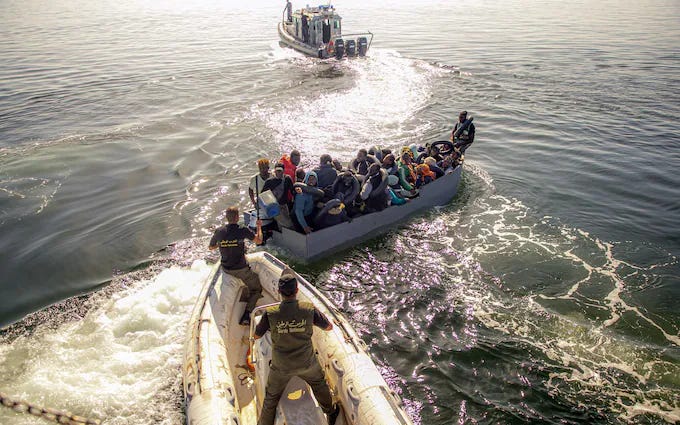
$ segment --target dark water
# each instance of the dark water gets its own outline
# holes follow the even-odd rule
[[[179,369],[184,329],[202,277],[205,238],[229,204],[247,205],[246,187],[257,157],[274,158],[296,146],[309,166],[324,152],[348,161],[358,148],[377,144],[393,147],[442,138],[462,108],[474,115],[478,138],[468,153],[460,194],[453,203],[414,219],[385,236],[323,261],[298,268],[342,307],[367,343],[390,384],[401,392],[415,423],[672,423],[680,421],[680,265],[680,123],[680,4],[676,1],[461,1],[359,2],[334,2],[344,19],[344,31],[372,30],[377,36],[366,60],[317,62],[278,47],[275,26],[284,4],[200,1],[189,4],[124,1],[106,5],[90,2],[1,2],[0,29],[0,324],[15,323],[1,334],[0,391],[124,424],[182,424]],[[39,423],[0,410],[0,423]],[[93,294],[43,309],[53,303],[94,289]]]

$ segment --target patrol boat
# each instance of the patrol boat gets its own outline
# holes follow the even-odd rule
[[[298,300],[310,302],[335,325],[331,331],[315,330],[312,339],[319,360],[336,403],[340,406],[340,414],[334,425],[408,425],[413,423],[404,410],[400,397],[386,384],[367,351],[367,347],[344,317],[323,294],[270,253],[258,252],[246,256],[252,270],[259,275],[263,288],[263,296],[252,313],[250,327],[238,325],[246,303],[238,302],[245,287],[242,281],[222,272],[219,262],[204,284],[191,317],[185,347],[185,356],[182,370],[187,422],[192,425],[255,425],[263,403],[272,349],[270,333],[253,342],[252,335],[267,305],[280,301],[277,281],[284,271],[294,274],[298,281]],[[324,425],[327,420],[307,383],[294,376],[287,385],[277,408],[276,425]]]
[[[283,12],[282,21],[277,25],[281,43],[307,55],[323,59],[334,57],[339,60],[343,57],[365,56],[372,42],[373,34],[369,31],[364,33],[342,34],[342,19],[331,4],[314,7],[306,7],[293,12],[292,5],[289,0]]]

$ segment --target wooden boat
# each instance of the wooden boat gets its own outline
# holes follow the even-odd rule
[[[187,423],[193,425],[255,425],[262,405],[271,356],[271,339],[269,333],[252,343],[248,343],[266,305],[279,301],[278,280],[284,270],[292,272],[286,265],[268,253],[258,252],[247,256],[251,268],[258,274],[263,285],[263,295],[253,313],[250,328],[237,324],[246,306],[238,300],[245,285],[241,281],[222,272],[218,262],[204,285],[190,320],[183,367],[184,392],[186,404]],[[296,273],[299,288],[298,299],[311,302],[334,323],[334,329],[329,332],[314,329],[313,342],[328,383],[342,412],[334,425],[377,425],[412,424],[411,420],[403,409],[400,398],[387,385],[366,350],[366,346],[343,316],[326,297]],[[278,406],[276,424],[301,425],[314,425],[327,424],[326,419],[306,383],[297,377],[289,382]],[[254,373],[246,362],[249,347],[252,354],[248,357],[254,366]]]
[[[461,178],[462,164],[456,167],[453,171],[428,184],[421,187],[418,197],[405,204],[397,206],[391,206],[382,211],[364,215],[355,218],[350,222],[343,223],[307,234],[301,233],[292,229],[282,228],[278,231],[274,230],[271,240],[273,244],[286,250],[288,254],[297,260],[311,261],[353,246],[394,228],[396,224],[411,215],[431,207],[444,205],[448,203],[456,196]],[[246,223],[254,222],[248,213],[244,214]]]
[[[372,32],[349,34],[342,34],[342,19],[331,4],[314,7],[308,7],[292,12],[292,6],[289,1],[284,9],[282,21],[278,25],[278,32],[282,44],[310,56],[324,59],[334,57],[339,60],[344,56],[348,57],[359,56],[365,56],[370,46],[373,36]]]

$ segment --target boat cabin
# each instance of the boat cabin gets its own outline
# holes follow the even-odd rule
[[[330,41],[341,37],[341,22],[342,18],[336,13],[333,5],[321,5],[317,7],[306,7],[294,12],[292,16],[294,29],[294,36],[306,44],[317,47],[328,44]]]

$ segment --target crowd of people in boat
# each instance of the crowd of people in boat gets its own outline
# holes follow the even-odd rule
[[[359,150],[354,158],[345,166],[338,160],[327,154],[321,155],[317,166],[306,171],[301,165],[301,153],[296,150],[282,156],[274,166],[274,172],[270,172],[271,162],[264,157],[257,161],[259,172],[250,179],[249,196],[260,218],[270,218],[259,201],[264,193],[270,192],[278,206],[274,221],[267,230],[277,227],[286,227],[308,234],[350,220],[359,215],[381,211],[391,205],[401,205],[416,197],[421,187],[453,171],[464,159],[464,152],[473,143],[475,129],[471,119],[462,111],[448,141],[439,141],[421,146],[404,146],[397,152],[384,148],[375,147]]]

